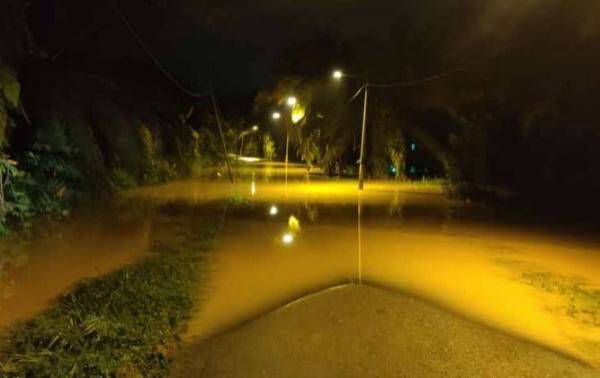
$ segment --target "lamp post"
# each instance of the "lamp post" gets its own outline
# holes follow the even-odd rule
[[[243,152],[244,142],[244,140],[246,136],[256,132],[259,130],[259,126],[258,125],[254,125],[249,129],[245,131],[240,134],[240,140],[241,140],[240,144],[240,148],[239,155],[237,156],[242,156]]]
[[[364,165],[365,161],[366,145],[366,132],[367,124],[368,102],[368,91],[370,84],[366,81],[364,81],[364,84],[361,88],[364,92],[363,116],[362,119],[361,142],[360,150],[359,167],[359,190],[363,191],[364,187],[364,181],[365,169]],[[352,78],[360,80],[359,78],[352,76],[344,74],[342,70],[335,70],[332,75],[335,80],[341,80],[345,77]]]
[[[290,113],[290,118],[288,123],[287,121],[285,125],[286,131],[286,141],[285,164],[285,174],[286,184],[288,177],[289,155],[290,136],[289,135],[290,124],[293,123],[291,110]],[[289,96],[286,100],[287,105],[292,111],[298,104],[298,99],[294,96]],[[282,114],[279,112],[272,112],[272,118],[274,121],[278,121],[282,118]]]

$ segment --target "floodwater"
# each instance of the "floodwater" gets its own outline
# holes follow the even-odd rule
[[[287,184],[282,178],[282,168],[274,166],[255,166],[239,171],[237,184],[231,185],[223,177],[176,183],[129,192],[120,201],[155,208],[173,203],[188,205],[196,211],[217,204],[226,209],[226,217],[214,251],[206,264],[200,303],[184,338],[189,341],[206,338],[242,324],[313,292],[350,282],[384,287],[416,297],[487,326],[566,354],[600,367],[600,241],[592,235],[502,215],[496,209],[449,200],[438,185],[383,182],[368,182],[364,192],[358,193],[355,181],[307,178],[303,168],[291,167]],[[157,228],[152,217],[146,214],[123,216],[127,209],[106,207],[77,216],[61,227],[61,234],[52,234],[27,246],[19,263],[13,263],[4,277],[0,301],[0,328],[30,317],[48,306],[51,301],[81,279],[107,273],[144,256]]]
[[[152,223],[149,219],[118,208],[104,206],[100,209],[81,209],[70,220],[58,224],[48,223],[36,225],[35,237],[28,241],[6,241],[4,245],[0,245],[0,331],[5,330],[16,322],[29,319],[50,306],[60,295],[73,287],[78,281],[103,275],[135,261],[146,254],[149,248]]]
[[[185,340],[197,341],[241,325],[274,309],[314,292],[337,285],[351,282],[390,288],[426,301],[490,327],[593,364],[600,367],[600,242],[589,236],[583,237],[571,231],[561,233],[560,228],[520,223],[518,218],[501,220],[493,209],[448,200],[437,185],[382,182],[368,183],[365,191],[359,194],[353,181],[307,179],[302,169],[291,170],[288,184],[277,178],[279,172],[247,169],[245,178],[234,185],[224,182],[184,182],[136,191],[130,196],[155,201],[181,201],[195,204],[208,203],[229,197],[228,214],[215,251],[208,265],[207,281],[203,283],[201,304],[190,324]]]

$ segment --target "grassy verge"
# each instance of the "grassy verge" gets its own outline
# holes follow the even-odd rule
[[[71,292],[60,298],[54,307],[32,320],[18,326],[5,338],[0,349],[0,376],[32,376],[39,377],[98,376],[147,377],[168,375],[167,355],[177,341],[177,336],[193,308],[198,282],[201,277],[200,264],[216,233],[215,224],[208,219],[199,222],[183,217],[163,222],[169,226],[168,238],[154,243],[151,256],[138,264],[124,268],[109,275],[81,283]]]
[[[593,327],[600,327],[600,289],[590,287],[583,281],[571,278],[563,277],[551,273],[541,272],[535,273],[526,273],[522,274],[523,281],[529,285],[542,290],[550,294],[554,294],[561,298],[561,304],[560,311],[569,317],[585,325]]]

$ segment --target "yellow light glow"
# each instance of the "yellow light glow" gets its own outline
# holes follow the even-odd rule
[[[254,125],[252,128],[253,131],[258,131],[259,130],[259,126],[258,125]]]
[[[300,232],[301,228],[299,220],[294,216],[293,215],[289,217],[288,224],[289,231],[294,234],[296,234]]]
[[[275,216],[278,215],[279,210],[278,210],[277,206],[273,205],[272,205],[269,211],[269,213],[271,216]]]
[[[295,124],[299,123],[306,115],[306,109],[303,105],[297,104],[293,109],[291,114],[292,122]]]
[[[255,157],[243,157],[241,156],[237,159],[244,162],[253,163],[260,162],[261,160],[261,158]]]
[[[274,112],[272,115],[272,119],[275,120],[277,120],[281,119],[281,113],[277,112]]]
[[[342,71],[340,70],[335,70],[333,73],[333,78],[337,80],[338,80],[342,79],[344,75]]]
[[[289,96],[287,100],[287,105],[291,107],[294,107],[298,102],[297,98],[293,96]]]
[[[291,234],[289,233],[285,233],[282,238],[282,242],[287,245],[291,244],[294,240],[294,236]]]
[[[251,187],[251,195],[254,196],[256,195],[257,191],[256,187],[256,183],[254,182],[252,182]]]

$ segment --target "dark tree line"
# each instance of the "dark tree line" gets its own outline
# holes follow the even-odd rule
[[[477,6],[464,0],[404,2],[397,7],[403,11],[386,39],[347,38],[334,31],[320,29],[303,43],[296,43],[281,54],[279,67],[283,76],[303,77],[320,82],[322,92],[330,91],[325,83],[333,67],[343,67],[346,71],[361,74],[376,82],[412,81],[457,68],[453,74],[417,86],[373,90],[369,130],[370,175],[380,175],[381,167],[392,162],[377,146],[383,141],[395,141],[405,149],[410,141],[418,141],[438,163],[458,194],[471,197],[491,197],[515,195],[524,202],[552,208],[580,210],[582,203],[591,202],[600,189],[600,179],[595,168],[600,159],[600,129],[597,124],[599,119],[600,63],[600,16],[598,3],[593,1],[568,2],[562,0],[505,4],[497,2]],[[345,121],[315,120],[324,123],[320,130],[338,136],[341,129],[354,136],[360,120],[359,109],[350,109]],[[335,150],[338,157],[351,155],[344,163],[352,164],[356,157],[354,140],[336,136],[320,152]],[[345,97],[349,97],[357,87],[346,82]]]

